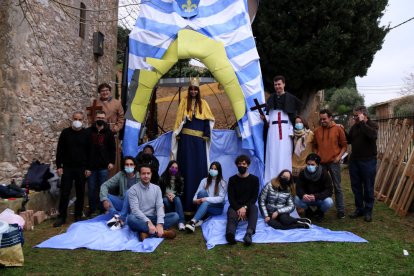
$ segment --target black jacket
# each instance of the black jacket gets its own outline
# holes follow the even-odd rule
[[[324,167],[322,173],[320,177],[317,181],[312,181],[306,178],[303,170],[301,171],[297,180],[297,187],[296,185],[297,196],[302,200],[304,194],[312,194],[315,196],[315,200],[323,200],[329,197],[332,197],[333,191],[333,187],[331,178]]]
[[[89,159],[90,163],[89,167],[93,170],[102,169],[106,169],[109,163],[115,164],[116,151],[116,147],[114,135],[106,125],[100,132],[94,125],[87,129],[88,131],[90,142],[91,143],[90,158]]]
[[[288,92],[285,92],[284,94],[280,96],[283,104],[282,110],[288,114],[289,119],[294,126],[295,123],[295,118],[299,113],[299,112],[302,107],[302,102],[295,96]],[[268,99],[266,103],[266,114],[270,114],[269,113],[271,109],[275,109],[275,98],[277,97],[277,93],[273,93]]]
[[[89,169],[89,157],[91,145],[87,129],[83,129],[76,131],[71,127],[63,129],[60,135],[58,142],[56,154],[56,165],[58,169],[67,167],[70,168],[80,168]]]
[[[351,128],[347,138],[348,143],[352,145],[352,152],[350,158],[352,160],[360,160],[376,158],[377,154],[377,148],[376,144],[378,129],[379,128],[377,123],[368,119],[367,123],[361,122],[355,123]]]

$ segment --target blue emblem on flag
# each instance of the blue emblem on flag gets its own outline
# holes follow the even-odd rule
[[[200,0],[177,0],[173,2],[174,10],[175,12],[179,14],[184,18],[190,18],[196,16],[198,13],[198,7]]]

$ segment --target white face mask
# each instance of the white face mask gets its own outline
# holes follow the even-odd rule
[[[72,122],[72,124],[73,128],[74,128],[78,129],[82,127],[82,123],[83,122],[79,121],[76,120]]]
[[[216,177],[218,174],[218,170],[211,169],[210,168],[209,173],[212,177]]]

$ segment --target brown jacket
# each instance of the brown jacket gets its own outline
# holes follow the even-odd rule
[[[342,126],[337,125],[333,120],[330,125],[327,127],[318,126],[314,131],[314,145],[315,151],[321,158],[321,163],[324,164],[328,163],[332,163],[340,153],[343,148],[347,149],[347,142],[345,132]]]
[[[97,101],[97,105],[102,106],[103,110],[106,114],[107,121],[109,124],[111,131],[115,132],[119,132],[123,127],[124,121],[124,111],[120,101],[116,99],[112,98],[108,101],[101,101],[98,97]]]

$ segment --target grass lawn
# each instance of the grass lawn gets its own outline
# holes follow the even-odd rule
[[[392,275],[414,275],[414,215],[410,214],[404,218],[399,217],[383,203],[377,203],[374,210],[373,222],[367,223],[360,219],[353,220],[349,218],[338,220],[334,209],[330,210],[321,226],[334,230],[344,230],[352,232],[366,239],[370,243],[338,243],[318,242],[275,244],[254,244],[250,247],[246,247],[239,243],[234,246],[220,245],[208,251],[199,227],[194,235],[178,233],[176,240],[165,240],[153,253],[147,254],[127,252],[113,252],[95,251],[84,249],[70,250],[36,249],[33,246],[55,235],[62,233],[67,228],[60,229],[52,228],[52,221],[47,221],[40,225],[33,231],[24,233],[26,242],[24,246],[25,267],[0,269],[0,274],[5,275],[47,274],[106,275],[116,274],[139,275],[178,275],[182,274],[221,275],[237,274],[246,275],[281,274],[334,275],[371,275],[375,274]],[[353,211],[353,196],[350,190],[348,171],[344,170],[342,186],[345,194],[347,216]],[[403,256],[403,249],[409,250],[410,256]]]

